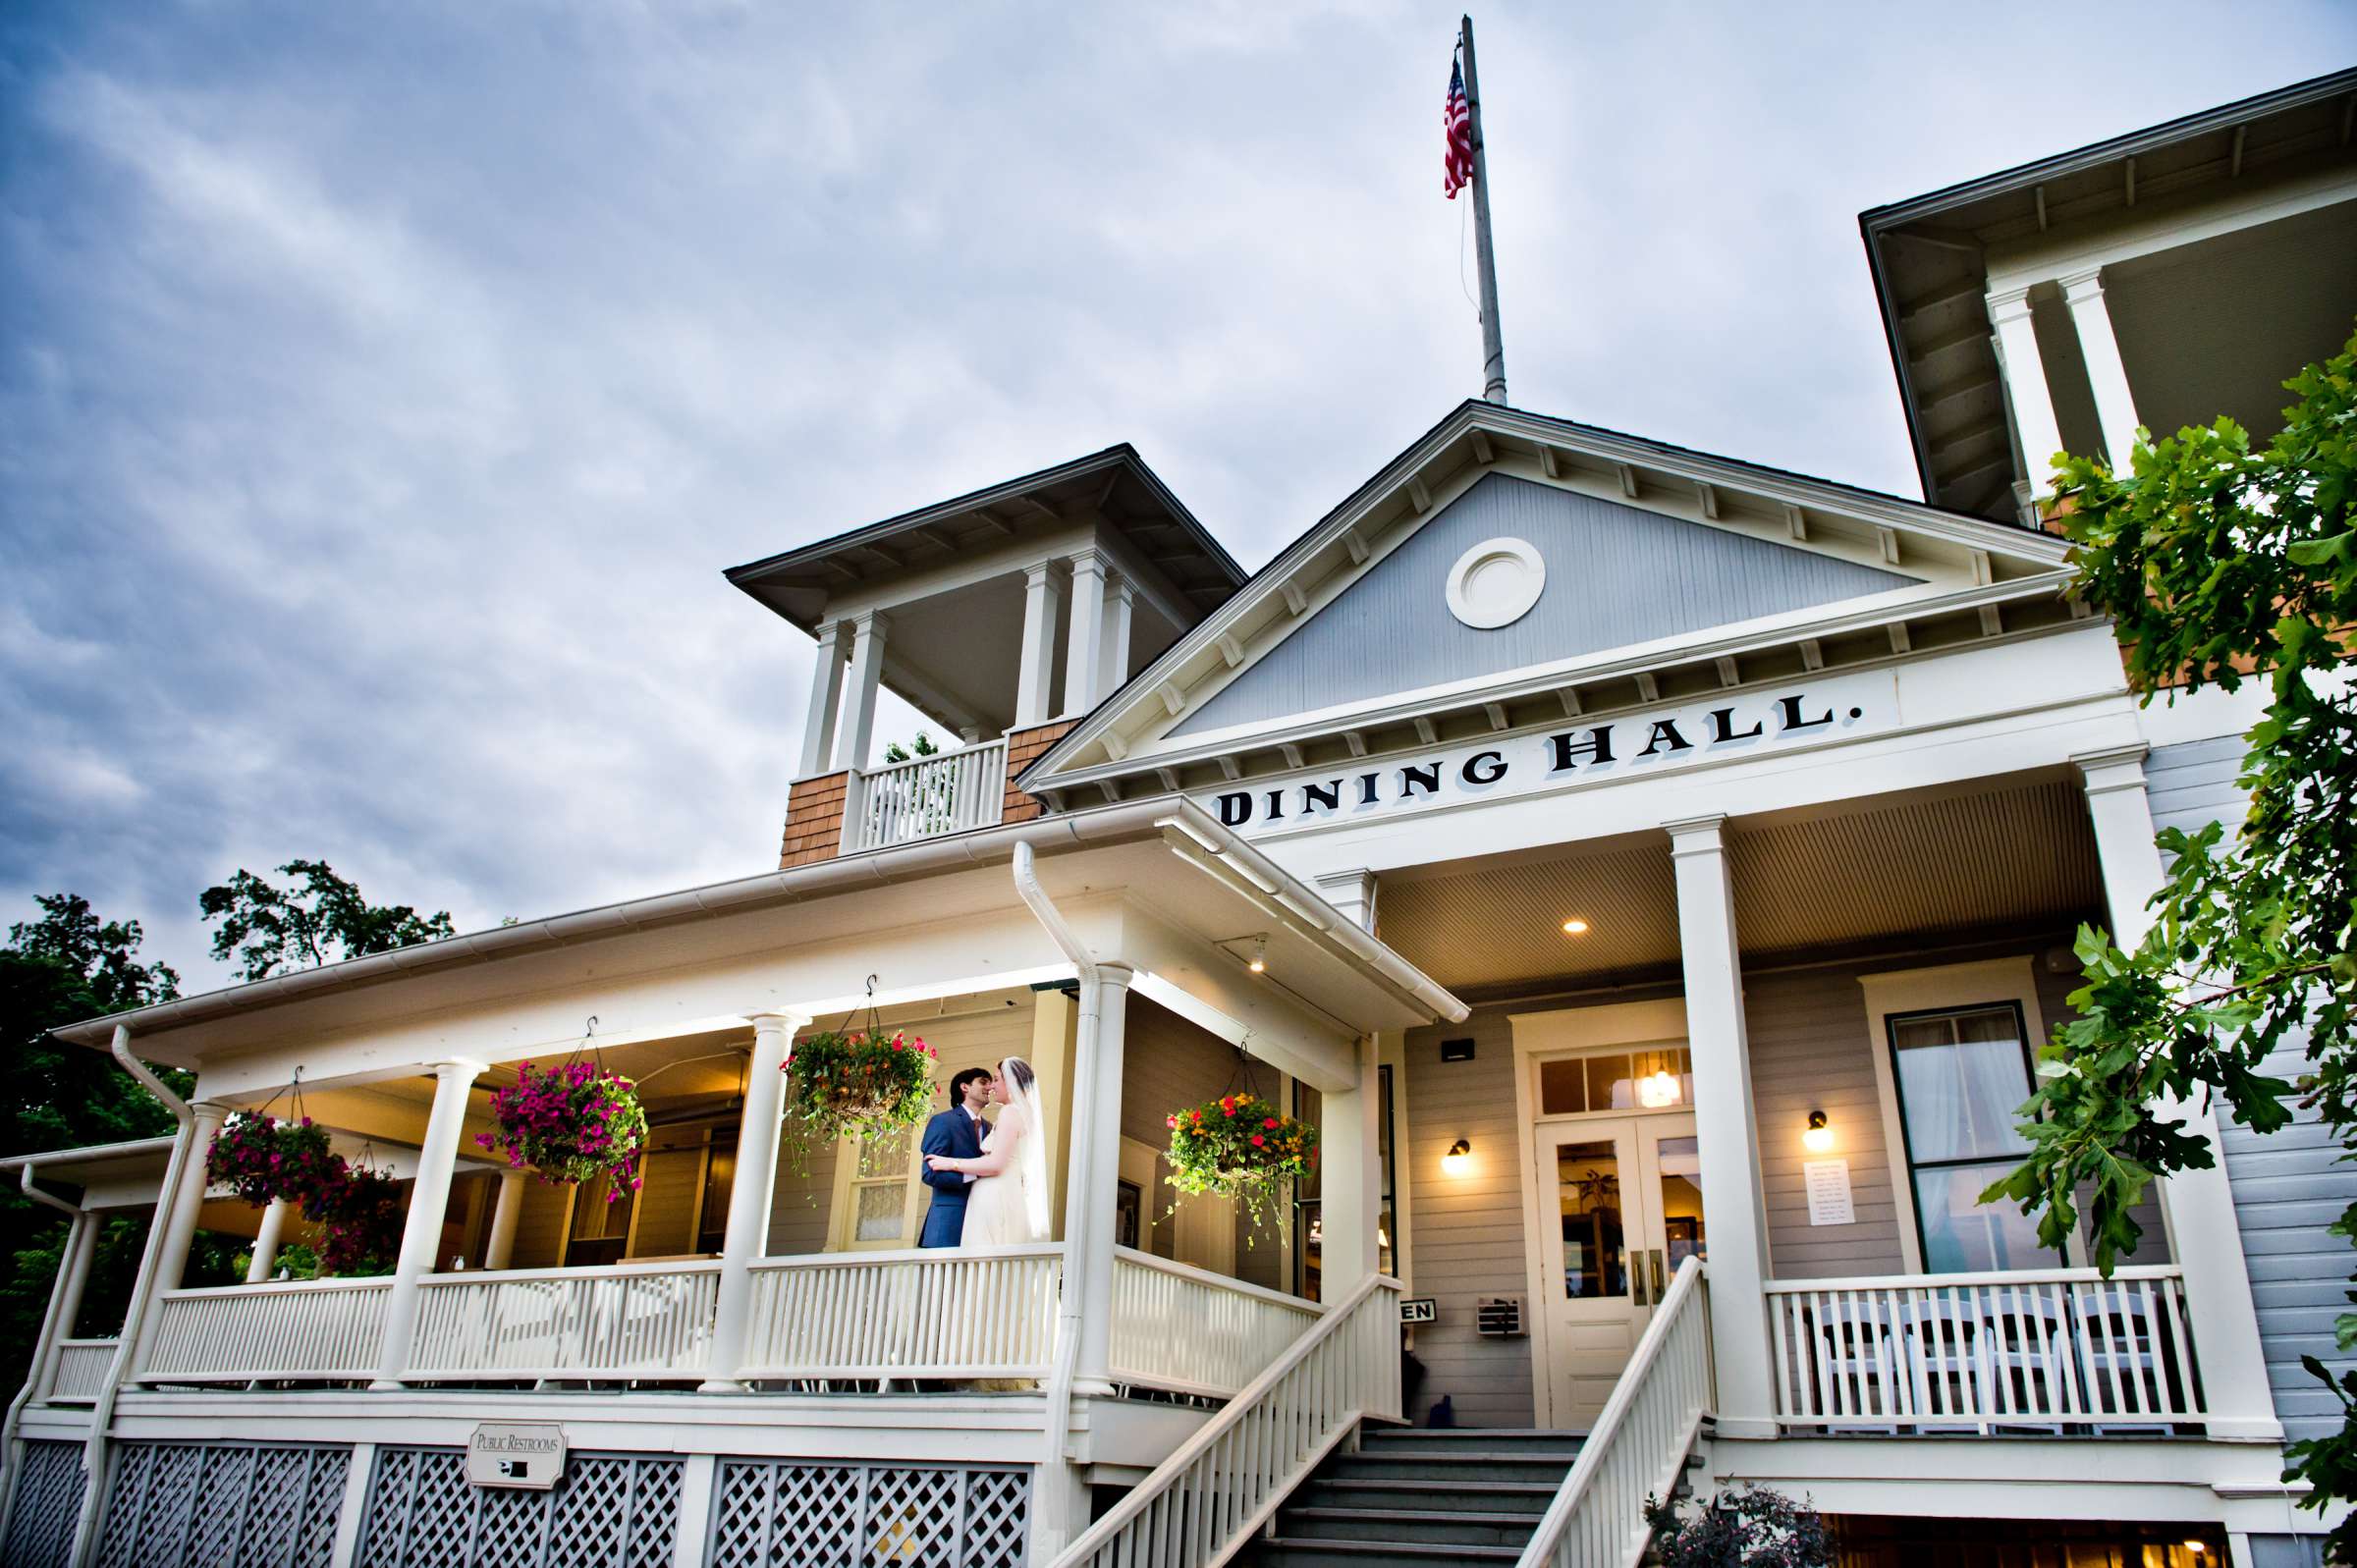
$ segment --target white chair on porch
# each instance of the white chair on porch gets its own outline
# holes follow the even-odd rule
[[[1916,1419],[1911,1426],[1919,1433],[1987,1431],[1991,1373],[1986,1360],[1982,1311],[1973,1293],[1939,1288],[1909,1303],[1902,1311]]]
[[[1841,1292],[1822,1297],[1814,1304],[1813,1323],[1823,1414],[1829,1418],[1823,1429],[1830,1433],[1895,1434],[1906,1400],[1899,1370],[1898,1334],[1890,1310],[1882,1300]]]
[[[2174,1425],[2159,1413],[2185,1407],[2184,1393],[2177,1383],[2177,1370],[2165,1353],[2153,1302],[2148,1294],[2125,1282],[2075,1289],[2073,1302],[2090,1406],[2096,1412],[2151,1417],[2145,1420],[2100,1421],[2093,1428],[2098,1434],[2171,1433]]]
[[[1993,1285],[1980,1294],[1981,1337],[1989,1376],[1985,1386],[1992,1390],[1991,1424],[1996,1430],[2060,1434],[2081,1412],[2077,1364],[2073,1349],[2075,1324],[2054,1285]]]

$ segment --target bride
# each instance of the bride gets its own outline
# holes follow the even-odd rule
[[[1003,1108],[988,1134],[981,1156],[970,1159],[928,1154],[925,1162],[930,1169],[959,1171],[976,1176],[968,1191],[960,1247],[968,1250],[1045,1241],[1049,1230],[1049,1185],[1045,1165],[1045,1140],[1038,1134],[1042,1123],[1034,1073],[1027,1060],[1011,1056],[1001,1062],[989,1088],[990,1099]]]

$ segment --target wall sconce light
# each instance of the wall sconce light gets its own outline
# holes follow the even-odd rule
[[[1467,1140],[1460,1137],[1453,1142],[1442,1161],[1443,1173],[1453,1177],[1461,1176],[1469,1168],[1470,1146]]]
[[[1265,958],[1268,939],[1265,934],[1255,939],[1248,966],[1250,972],[1257,974],[1266,972]]]
[[[1830,1152],[1834,1147],[1835,1139],[1828,1123],[1827,1113],[1821,1109],[1813,1109],[1808,1116],[1807,1125],[1802,1137],[1803,1148],[1812,1153],[1821,1154]]]

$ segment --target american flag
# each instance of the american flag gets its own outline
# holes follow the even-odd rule
[[[1468,104],[1459,64],[1453,59],[1452,76],[1444,111],[1447,143],[1444,161],[1444,193],[1451,200],[1472,179],[1473,161]]]

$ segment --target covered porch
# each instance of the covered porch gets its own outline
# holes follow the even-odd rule
[[[1833,804],[1675,821],[1665,829],[1382,873],[1379,929],[1385,941],[1470,1001],[1467,1023],[1415,1028],[1382,1044],[1399,1078],[1404,1290],[1435,1305],[1410,1341],[1424,1372],[1419,1413],[1446,1398],[1460,1425],[1586,1428],[1604,1413],[1683,1259],[1705,1258],[1721,1438],[1976,1436],[2272,1439],[2277,1436],[2223,1172],[2192,1172],[2161,1183],[2138,1215],[2144,1238],[2109,1279],[2093,1270],[2082,1236],[2048,1250],[2019,1213],[1977,1197],[2021,1157],[2013,1111],[2032,1092],[2034,1051],[2069,1013],[2081,923],[2134,932],[2159,875],[2140,751]],[[2215,1125],[2207,1108],[2182,1108],[2197,1127]]]
[[[598,1390],[866,1399],[959,1394],[1050,1408],[1022,1425],[1063,1427],[1066,1401],[1122,1396],[1184,1405],[1228,1399],[1316,1323],[1319,1272],[1370,1273],[1383,1240],[1374,1179],[1355,1179],[1375,1152],[1374,1033],[1457,1008],[1453,1000],[1191,809],[1163,802],[999,834],[998,854],[960,847],[961,869],[893,888],[869,869],[856,897],[735,916],[724,952],[680,972],[677,931],[634,943],[654,972],[640,977],[573,946],[521,961],[535,971],[599,971],[552,989],[393,1008],[377,988],[305,1002],[264,1042],[253,1017],[148,1034],[140,1050],[198,1067],[199,1091],[165,1194],[148,1297],[132,1315],[122,1385],[149,1397],[500,1392],[504,1401]],[[1033,1244],[985,1250],[917,1250],[924,1206],[914,1135],[780,1154],[781,1069],[797,1035],[866,1015],[869,974],[880,1018],[938,1047],[937,1095],[959,1068],[1024,1055],[1037,1070],[1054,1186],[1051,1234]],[[183,1277],[192,1238],[223,1202],[206,1193],[200,1154],[229,1111],[279,1096],[300,1064],[306,1112],[405,1181],[406,1217],[394,1271],[358,1278],[291,1278],[308,1228],[277,1206],[259,1216],[249,1283],[192,1287]],[[655,1136],[638,1193],[553,1185],[479,1159],[489,1092],[527,1059],[547,1064],[575,1051],[591,1012],[605,1019],[586,1048],[641,1085]],[[1231,1203],[1177,1195],[1159,1157],[1168,1113],[1217,1097],[1248,1076],[1261,1093],[1315,1107],[1334,1182],[1306,1226],[1287,1216],[1255,1235]],[[416,990],[482,989],[496,971],[471,964]],[[322,1039],[319,1013],[374,1011]],[[776,880],[838,877],[824,867]]]

